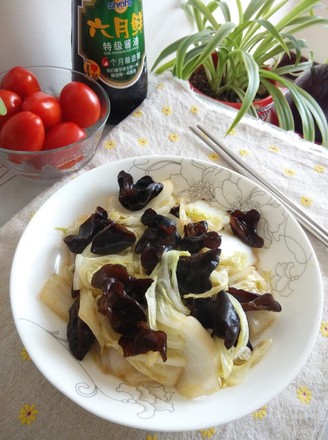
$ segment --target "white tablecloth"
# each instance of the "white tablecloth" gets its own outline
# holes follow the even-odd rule
[[[1,318],[0,361],[1,383],[0,418],[0,439],[97,439],[109,438],[113,440],[192,440],[201,439],[226,440],[242,439],[271,440],[320,440],[328,415],[328,306],[327,301],[328,279],[327,249],[313,237],[309,236],[321,267],[324,285],[325,299],[322,322],[314,349],[304,368],[283,392],[263,407],[241,419],[223,426],[209,426],[207,430],[178,433],[145,432],[115,425],[86,412],[57,391],[37,370],[21,343],[14,326],[9,303],[9,278],[12,259],[18,241],[31,216],[52,193],[72,177],[68,177],[46,189],[0,228],[0,254],[1,258],[0,275]],[[219,137],[223,136],[233,116],[233,111],[208,103],[194,95],[185,84],[167,77],[159,78],[155,91],[134,113],[108,133],[101,141],[97,153],[83,172],[93,167],[125,157],[143,155],[171,154],[208,160],[226,166],[224,162],[191,133],[189,125],[202,124]],[[247,118],[240,124],[232,135],[226,138],[226,143],[268,179],[276,185],[327,229],[328,225],[327,197],[328,191],[328,152],[322,148],[302,141],[294,134],[284,132],[260,121]],[[1,209],[4,209],[6,177],[2,177]],[[14,190],[18,192],[25,183],[17,179]]]

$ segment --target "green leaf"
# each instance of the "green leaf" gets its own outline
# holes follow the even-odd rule
[[[312,67],[313,65],[312,61],[305,61],[297,64],[297,66],[293,65],[288,65],[281,67],[276,68],[271,71],[275,72],[275,73],[280,76],[290,74],[295,74],[299,72],[301,72],[308,69]]]
[[[280,31],[290,25],[295,19],[308,13],[315,7],[319,6],[318,0],[299,0],[291,10],[286,13],[283,17],[276,25],[277,30]]]
[[[179,45],[176,52],[176,60],[175,73],[178,78],[182,79],[186,79],[182,74],[185,62],[186,53],[191,45],[191,48],[195,47],[199,44],[201,44],[203,48],[201,55],[205,50],[207,41],[212,41],[212,37],[209,37],[207,29],[201,32],[190,36],[185,38]],[[191,72],[186,74],[188,79],[189,75],[190,77]],[[199,59],[202,56],[200,55]]]
[[[244,42],[245,41],[246,42],[251,39],[254,35],[255,33],[259,32],[260,28],[259,22],[257,21],[261,19],[269,22],[273,14],[280,9],[289,0],[284,0],[275,6],[274,5],[276,1],[277,0],[266,0],[265,2],[264,0],[262,7],[259,9],[252,26],[250,28],[248,32],[245,36]]]
[[[182,4],[181,7],[185,14],[188,19],[192,22],[194,22],[195,21],[194,12],[193,8],[186,4]]]
[[[246,21],[251,20],[251,19],[255,14],[259,12],[259,9],[263,8],[263,6],[266,6],[269,2],[270,4],[275,0],[251,0],[248,5],[244,12],[244,21]]]
[[[156,69],[158,65],[168,57],[173,54],[176,54],[177,50],[178,50],[179,46],[185,42],[185,40],[189,40],[193,39],[196,42],[200,43],[207,39],[211,35],[211,31],[209,30],[205,30],[200,33],[196,33],[186,37],[183,37],[179,39],[172,43],[163,50],[159,55],[155,61],[151,69],[151,70],[157,72],[155,73],[159,73]],[[163,71],[163,69],[160,70]]]
[[[223,1],[220,1],[216,0],[218,1],[218,5],[222,12],[225,22],[231,22],[232,20],[230,11],[229,7],[227,3]]]
[[[272,0],[274,1],[269,1],[267,5],[263,9],[261,15],[258,15],[258,17],[262,17],[262,18],[267,20],[271,18],[276,13],[282,9],[290,0],[283,0],[278,3],[277,4],[276,0]]]
[[[270,82],[263,78],[261,78],[261,83],[265,86],[269,93],[272,97],[274,102],[275,111],[277,115],[279,121],[279,125],[282,129],[289,130],[294,130],[294,121],[291,109],[282,91],[277,87]]]
[[[179,39],[172,43],[164,49],[163,50],[159,55],[155,61],[151,69],[153,71],[155,71],[156,67],[165,59],[169,56],[176,52],[177,49],[179,45],[186,37],[183,37]]]
[[[243,100],[242,105],[235,118],[229,128],[228,133],[232,131],[240,121],[244,115],[248,112],[252,104],[258,90],[259,86],[259,69],[257,64],[251,55],[245,52],[240,52],[243,61],[247,72],[248,80],[248,86]]]
[[[283,33],[283,30],[289,26],[297,19],[302,16],[306,16],[306,14],[316,6],[318,6],[318,0],[300,0],[290,11],[286,13],[280,21],[274,25],[275,28],[278,33]],[[272,43],[272,35],[268,33],[268,36],[262,41],[261,45],[257,48],[255,56],[258,56],[258,54],[262,54],[269,50]],[[304,20],[302,24],[302,29],[307,28],[313,25],[313,17],[309,17],[312,19],[308,21]],[[264,17],[262,18],[266,19],[269,17]],[[289,32],[291,33],[291,29]]]
[[[7,114],[7,109],[1,97],[0,99],[0,116],[3,116]]]
[[[265,2],[264,0],[262,7],[258,9],[257,14],[255,17],[255,19],[264,18],[264,19],[268,19],[270,14],[271,9],[272,11],[272,6],[273,6],[276,0],[266,0]]]
[[[318,126],[320,132],[322,136],[322,144],[328,148],[328,126],[326,117],[324,113],[321,108],[313,97],[307,92],[303,89],[295,85],[294,95],[298,91],[302,103],[306,103],[307,107],[313,116]],[[303,123],[303,132],[304,130],[304,120]],[[313,139],[314,141],[314,134]]]
[[[307,44],[306,44],[305,40],[299,40],[297,39],[292,35],[288,33],[281,33],[282,38],[286,39],[286,43],[285,41],[283,48],[280,44],[280,40],[277,46],[276,47],[277,51],[276,55],[284,53],[285,54],[290,57],[290,51],[292,50],[296,55],[296,59],[294,64],[298,64],[300,62],[302,54],[302,49],[307,48]],[[259,57],[258,62],[264,64],[263,57]],[[268,59],[267,55],[267,51],[263,48],[262,48],[265,54],[265,59]],[[271,45],[274,44],[273,41]]]
[[[239,24],[243,23],[244,21],[243,11],[242,4],[242,0],[236,0],[238,13],[239,19]]]
[[[203,46],[197,46],[190,50],[186,53],[184,65],[181,77],[189,79],[190,76],[193,72],[194,67],[196,58],[198,60],[199,57],[203,50]]]
[[[313,142],[315,133],[315,128],[314,121],[315,119],[322,136],[322,145],[328,147],[328,123],[325,115],[320,106],[311,95],[288,79],[278,76],[274,72],[260,69],[261,76],[279,82],[284,87],[288,89],[300,115],[302,121],[303,131],[303,135],[305,139]]]
[[[264,53],[258,58],[257,59],[258,65],[263,66],[266,62],[266,61],[274,59],[276,57],[282,53],[280,45],[275,45],[269,50],[265,53]],[[307,49],[307,45],[305,41],[303,40],[298,40],[298,46],[303,49]],[[293,43],[289,41],[285,41],[289,52],[293,51],[294,47]]]
[[[235,28],[232,32],[227,38],[227,39],[232,47],[241,49],[245,47],[245,44],[247,44],[248,39],[246,40],[244,32],[247,30],[247,35],[251,32],[249,32],[254,26],[255,22],[251,21],[244,21],[244,22],[235,27]]]
[[[328,26],[328,19],[322,18],[324,17],[314,16],[307,16],[303,17],[299,17],[291,22],[289,26],[289,33],[293,33],[292,34],[296,33],[313,26],[322,26],[327,28]]]
[[[198,12],[199,12],[203,15],[204,19],[208,21],[212,26],[214,30],[217,30],[220,26],[213,15],[212,15],[211,11],[202,1],[198,0],[188,0],[185,5],[189,5],[192,7]]]
[[[221,2],[219,4],[217,1],[213,0],[211,1],[207,4],[207,6],[209,10],[212,14],[217,10]],[[225,20],[228,21],[232,21],[230,20]]]
[[[175,64],[175,59],[173,59],[163,64],[156,70],[156,74],[159,75],[165,72],[166,71],[172,70],[173,74],[176,74],[173,72]]]
[[[280,51],[289,54],[289,50],[284,40],[282,35],[278,32],[275,27],[270,21],[260,19],[255,21],[260,24],[266,31],[253,35],[255,36],[251,39],[250,39],[248,43],[251,48],[261,41],[261,42],[257,48],[254,53],[254,58],[256,59],[261,57],[262,53],[266,53],[270,47],[274,44],[278,43],[280,46]]]
[[[190,74],[206,60],[212,61],[212,53],[218,48],[220,44],[227,36],[235,26],[233,23],[224,23],[216,33],[212,37],[208,43],[204,46],[202,51],[197,59],[195,59],[193,63],[189,66],[190,72],[184,71],[184,78],[189,78]],[[185,46],[181,47],[181,52],[177,56],[177,63],[182,64],[182,59],[184,55],[183,51]],[[179,71],[182,72],[182,70]]]

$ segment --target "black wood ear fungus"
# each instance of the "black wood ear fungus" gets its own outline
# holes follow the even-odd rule
[[[245,213],[239,210],[236,210],[230,213],[230,225],[232,230],[234,234],[238,237],[246,244],[252,247],[259,248],[263,247],[265,241],[257,234],[257,226],[260,219],[260,215],[258,211],[253,209]]]
[[[132,175],[122,170],[118,175],[119,193],[118,197],[119,201],[123,207],[131,211],[136,211],[142,209],[155,197],[162,191],[163,187],[163,183],[154,182],[150,176],[144,176],[134,183]]]
[[[213,231],[208,231],[208,226],[206,221],[202,221],[195,223],[190,223],[184,226],[184,236],[181,241],[180,246],[180,250],[186,250],[193,254],[198,253],[202,248],[214,249],[218,248],[221,244],[221,237],[217,232]]]

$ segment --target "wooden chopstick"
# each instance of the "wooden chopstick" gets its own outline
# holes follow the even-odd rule
[[[262,185],[268,191],[276,197],[295,217],[302,226],[325,245],[328,248],[328,231],[310,217],[303,211],[283,193],[277,188],[269,182],[248,164],[247,164],[240,158],[221,143],[220,143],[205,129],[198,125],[197,128],[193,127],[190,127],[191,131],[195,134],[215,152],[219,155],[236,170],[241,174]]]

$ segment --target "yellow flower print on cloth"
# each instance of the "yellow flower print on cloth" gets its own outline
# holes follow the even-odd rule
[[[320,332],[323,337],[327,337],[328,339],[328,321],[322,321],[321,325],[320,326]]]
[[[321,165],[318,164],[314,166],[314,171],[318,173],[325,173],[325,167]]]
[[[261,408],[260,409],[253,413],[253,418],[256,420],[263,420],[267,415],[267,407],[265,406]]]
[[[215,162],[219,161],[220,159],[219,155],[215,153],[209,153],[208,156],[209,160]]]
[[[31,361],[31,359],[28,353],[25,348],[26,347],[22,347],[20,354],[22,358],[23,361]]]
[[[280,152],[280,148],[274,145],[270,145],[268,148],[268,150],[274,153],[278,153]]]
[[[241,149],[239,152],[239,155],[243,157],[246,157],[250,155],[250,154],[249,150],[245,149]]]
[[[168,139],[172,142],[177,142],[179,139],[179,135],[175,133],[170,133],[168,137]]]
[[[144,147],[148,145],[148,139],[141,137],[139,139],[138,137],[138,142],[139,146],[140,146]]]
[[[296,171],[292,169],[288,168],[285,168],[284,170],[284,174],[288,177],[292,177],[296,175]]]
[[[162,108],[162,113],[166,116],[170,116],[173,112],[171,107],[167,105],[164,105]]]
[[[139,109],[138,109],[133,113],[133,117],[137,118],[141,118],[143,115],[143,111]]]
[[[199,108],[197,106],[193,105],[194,106],[191,106],[189,110],[190,110],[190,111],[193,115],[197,115],[199,112]]]
[[[20,414],[18,418],[21,422],[22,425],[31,425],[36,419],[38,412],[34,404],[30,405],[29,404],[25,404],[20,410]]]
[[[146,439],[147,440],[158,440],[158,436],[157,435],[147,434]]]
[[[104,148],[108,150],[112,150],[116,148],[116,142],[113,140],[106,140],[104,144]]]
[[[313,203],[313,200],[310,198],[306,196],[302,196],[300,200],[300,203],[305,207],[311,207]]]
[[[216,433],[216,429],[214,428],[210,428],[200,431],[201,435],[202,438],[205,439],[212,438],[215,433]]]
[[[310,403],[312,399],[312,393],[307,386],[300,386],[297,390],[297,397],[300,402],[304,404],[310,404]]]

